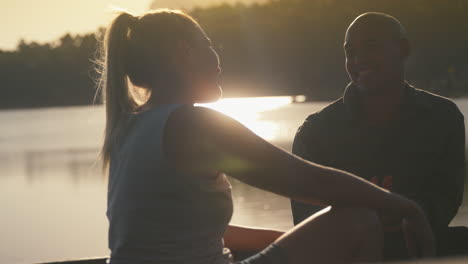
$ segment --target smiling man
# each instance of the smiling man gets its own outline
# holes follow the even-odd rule
[[[456,214],[462,201],[465,170],[464,164],[465,144],[464,117],[451,100],[415,88],[406,82],[404,67],[411,50],[405,29],[394,17],[380,13],[366,13],[357,17],[351,24],[346,33],[344,44],[346,59],[346,69],[351,81],[345,91],[344,96],[320,111],[309,116],[299,129],[294,140],[293,153],[311,161],[352,172],[389,190],[401,194],[418,202],[426,212],[438,241],[439,250],[446,244],[448,230],[448,225]],[[387,260],[404,259],[408,256],[401,224],[382,216],[385,227],[385,255]],[[292,201],[294,222],[298,223],[321,208]]]

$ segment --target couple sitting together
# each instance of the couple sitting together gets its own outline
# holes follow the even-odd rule
[[[158,10],[140,16],[120,13],[106,30],[101,84],[106,108],[105,138],[102,150],[104,164],[109,173],[108,204],[110,264],[162,263],[169,264],[270,264],[374,262],[393,259],[424,258],[442,254],[444,242],[450,230],[448,226],[461,204],[464,182],[464,119],[456,105],[449,100],[414,88],[405,81],[404,66],[411,50],[404,28],[394,17],[379,13],[367,13],[355,18],[346,32],[344,43],[347,71],[351,80],[342,98],[307,118],[297,133],[291,154],[267,142],[236,121],[216,111],[194,105],[218,100],[222,93],[217,81],[221,72],[219,59],[204,31],[194,19],[180,11]],[[290,198],[296,227],[286,232],[230,225],[233,208],[230,186],[226,174],[252,186]],[[251,256],[242,260],[235,252],[254,252]]]

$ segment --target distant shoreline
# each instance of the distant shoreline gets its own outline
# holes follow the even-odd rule
[[[81,107],[99,107],[103,105],[100,102],[95,104],[78,104],[56,105],[32,106],[28,106],[8,107],[2,108],[0,105],[0,111],[4,112],[11,111],[31,110],[50,109],[60,108]],[[313,102],[318,103],[322,103],[331,102],[339,98],[339,97],[333,99],[327,100],[313,100],[311,96],[301,95],[263,95],[259,96],[235,96],[223,97],[223,99],[238,98],[250,98],[273,97],[293,97],[292,102],[295,103],[309,103]],[[468,99],[468,94],[463,96],[455,97],[447,97],[452,100],[461,99]]]

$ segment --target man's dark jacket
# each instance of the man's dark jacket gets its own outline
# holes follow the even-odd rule
[[[455,104],[451,100],[415,88],[406,83],[401,117],[387,128],[372,127],[363,121],[360,111],[359,99],[354,85],[348,85],[344,96],[321,110],[309,116],[297,132],[293,146],[293,153],[307,160],[347,171],[414,200],[425,210],[435,234],[443,231],[455,216],[462,201],[465,171],[465,142],[464,117]],[[293,216],[296,224],[315,212],[320,208],[292,201]]]

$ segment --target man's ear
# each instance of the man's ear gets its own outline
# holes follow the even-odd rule
[[[400,51],[401,57],[403,61],[406,61],[411,54],[411,45],[408,39],[401,39],[400,42]]]

